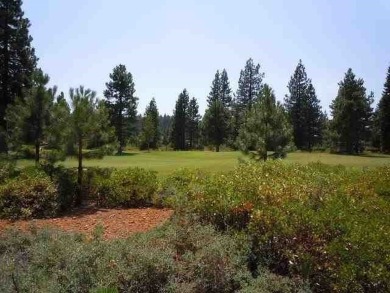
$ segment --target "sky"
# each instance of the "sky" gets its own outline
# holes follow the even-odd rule
[[[132,74],[135,83],[136,95],[139,99],[138,112],[143,113],[151,98],[155,97],[160,113],[172,114],[179,93],[185,88],[198,99],[201,115],[206,107],[206,98],[216,71],[226,68],[233,92],[237,89],[240,70],[244,68],[247,59],[251,58],[260,65],[265,77],[264,81],[274,89],[277,99],[281,101],[288,92],[287,84],[299,60],[305,65],[308,76],[312,81],[323,108],[329,112],[329,105],[337,94],[338,86],[348,68],[352,68],[356,76],[364,79],[366,88],[375,93],[375,104],[380,99],[387,70],[390,65],[390,0],[303,0],[289,1],[267,0],[259,1],[165,0],[156,1],[108,0],[24,0],[23,8],[31,23],[30,31],[39,61],[39,65],[51,78],[50,85],[56,85],[67,94],[70,88],[83,85],[96,91],[101,99],[110,74],[116,65],[123,63]]]

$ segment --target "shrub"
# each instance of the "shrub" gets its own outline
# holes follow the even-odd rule
[[[16,161],[14,160],[10,157],[6,155],[1,155],[0,153],[0,184],[4,182],[5,180],[15,176],[17,174],[16,169]]]
[[[228,175],[216,174],[208,176],[190,176],[186,175],[176,178],[176,182],[183,183],[183,188],[179,189],[184,195],[178,196],[187,210],[197,215],[205,223],[210,223],[223,230],[244,230],[252,240],[253,264],[251,268],[255,276],[264,265],[279,274],[308,279],[312,288],[316,291],[338,291],[342,292],[369,291],[380,292],[389,290],[390,284],[389,265],[390,247],[387,240],[389,235],[390,205],[388,198],[390,187],[390,167],[360,170],[336,166],[329,166],[317,163],[306,165],[289,165],[278,162],[269,162],[261,164],[243,163]]]
[[[56,187],[47,175],[40,170],[34,168],[30,168],[23,171],[19,177],[8,180],[2,185],[0,185],[0,216],[13,219],[20,218],[34,218],[54,216],[58,210],[58,191]]]
[[[97,193],[99,205],[113,207],[119,206],[126,207],[142,207],[151,206],[156,198],[158,189],[158,182],[156,172],[137,168],[128,168],[130,169],[118,170],[114,170],[109,178],[101,181],[98,185],[98,189]]]

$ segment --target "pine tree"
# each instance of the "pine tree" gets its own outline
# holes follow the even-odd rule
[[[245,121],[246,112],[250,110],[252,105],[262,88],[262,82],[264,77],[264,73],[260,72],[260,64],[255,65],[251,57],[246,63],[245,68],[241,70],[239,79],[238,83],[238,87],[234,101],[232,112],[232,140],[235,141],[238,135],[240,127]]]
[[[382,96],[379,102],[378,107],[378,116],[380,139],[381,151],[388,153],[390,152],[390,66],[389,66]]]
[[[260,92],[262,88],[262,81],[264,77],[264,73],[260,73],[260,64],[255,65],[251,57],[246,63],[244,70],[241,70],[239,79],[238,86],[235,103],[241,109],[246,109],[250,110],[251,107],[254,101]]]
[[[220,100],[221,91],[221,87],[220,76],[219,70],[217,70],[214,79],[212,83],[211,90],[207,98],[207,103],[210,104],[217,100]]]
[[[357,79],[351,69],[348,69],[343,80],[339,84],[338,96],[332,101],[331,108],[333,119],[331,123],[331,128],[336,134],[336,142],[338,150],[344,152],[351,154],[361,153],[364,149],[364,144],[368,137],[368,131],[370,126],[372,115],[372,110],[371,105],[373,101],[372,95],[367,96],[363,79]]]
[[[188,120],[187,129],[189,145],[189,148],[192,149],[198,145],[199,135],[199,127],[200,121],[199,106],[197,101],[195,97],[194,97],[190,100],[188,108]]]
[[[268,152],[273,152],[272,156],[275,158],[284,157],[285,153],[285,148],[291,139],[292,131],[285,112],[281,104],[277,103],[272,88],[265,84],[253,106],[249,112],[245,123],[240,130],[238,140],[240,149],[245,153],[251,154],[253,158],[267,160],[268,156]]]
[[[219,153],[220,145],[224,143],[227,139],[229,132],[228,125],[229,127],[229,101],[231,101],[229,81],[228,82],[227,74],[225,70],[223,70],[223,80],[220,75],[218,70],[216,74],[211,86],[211,89],[207,100],[208,102],[208,107],[206,110],[202,125],[203,125],[203,130],[204,136],[206,143],[210,144],[214,146],[217,152]]]
[[[285,102],[285,106],[288,112],[290,121],[293,127],[294,143],[298,149],[311,150],[315,144],[321,143],[323,129],[322,118],[323,112],[322,114],[320,103],[316,95],[314,87],[311,81],[307,76],[305,67],[302,63],[302,60],[300,60],[288,85],[289,92],[289,96],[286,96]]]
[[[21,143],[33,144],[35,148],[35,161],[38,165],[40,158],[40,149],[47,137],[47,130],[50,123],[54,99],[46,87],[49,81],[48,75],[44,74],[41,69],[37,69],[34,73],[33,80],[33,87],[24,93],[25,99],[18,98],[14,104],[9,106],[6,112],[7,130],[9,134],[9,141],[11,146],[12,144],[15,150]]]
[[[180,94],[176,103],[173,118],[172,129],[172,133],[171,137],[173,148],[176,150],[185,150],[187,147],[186,141],[187,141],[188,117],[189,95],[185,88]]]
[[[116,135],[119,142],[118,154],[122,154],[123,150],[126,145],[126,141],[130,137],[136,117],[137,102],[138,98],[134,96],[135,92],[134,84],[132,74],[126,70],[125,65],[120,64],[113,69],[113,73],[110,74],[110,81],[106,85],[107,89],[103,92],[106,99],[106,103],[110,113],[110,117],[111,125],[115,127]]]
[[[149,104],[146,108],[144,117],[143,118],[142,132],[141,134],[142,140],[141,147],[142,149],[144,145],[149,150],[150,148],[157,149],[160,137],[159,126],[159,115],[155,99],[153,97]]]
[[[220,100],[214,100],[209,106],[206,110],[205,114],[203,118],[203,132],[207,143],[215,146],[216,152],[219,152],[221,145],[226,141],[228,134],[228,123],[229,119],[228,115],[228,111]]]
[[[71,133],[77,146],[78,165],[77,196],[75,204],[78,205],[82,203],[83,171],[83,149],[87,144],[89,139],[93,139],[94,136],[99,135],[102,139],[110,137],[109,133],[113,130],[109,127],[109,114],[104,102],[96,100],[96,92],[89,89],[85,89],[81,86],[75,89],[71,88],[70,91],[70,96],[72,108],[72,111],[70,119],[70,125]]]
[[[17,97],[23,97],[24,89],[31,87],[33,74],[37,60],[35,56],[35,52],[31,45],[32,38],[29,34],[30,21],[24,17],[24,13],[21,8],[22,4],[22,0],[0,0],[0,153],[7,150],[4,131],[6,127],[6,123],[4,119],[7,106],[14,102]]]
[[[232,98],[230,84],[227,72],[224,68],[220,76],[220,99],[223,104],[224,104],[225,108],[230,109],[230,108],[232,105]]]

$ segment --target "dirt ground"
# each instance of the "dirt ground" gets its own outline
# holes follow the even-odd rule
[[[104,228],[104,239],[122,238],[126,237],[133,233],[148,231],[163,223],[172,216],[173,211],[168,209],[144,208],[140,209],[101,209],[93,207],[84,207],[74,211],[62,217],[46,219],[24,220],[13,221],[7,220],[0,220],[0,233],[4,232],[7,228],[14,228],[26,231],[32,225],[38,228],[49,227],[55,228],[66,231],[80,232],[90,236],[96,225],[102,225]]]

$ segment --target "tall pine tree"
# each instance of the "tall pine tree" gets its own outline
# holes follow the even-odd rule
[[[187,126],[188,140],[189,148],[192,149],[198,146],[199,136],[199,125],[200,121],[199,106],[197,101],[195,97],[194,97],[190,100],[188,108],[188,121]]]
[[[379,132],[381,151],[383,152],[390,153],[390,66],[389,66],[382,96],[379,102],[378,107],[378,112],[377,110],[378,116]]]
[[[289,93],[285,100],[285,106],[289,115],[290,121],[293,127],[293,131],[294,143],[298,149],[311,150],[314,145],[321,143],[323,130],[323,114],[321,110],[320,102],[317,97],[314,87],[311,81],[307,76],[305,67],[300,59],[299,62],[288,85]]]
[[[351,68],[349,68],[344,78],[339,84],[338,96],[332,101],[331,108],[333,119],[330,126],[336,135],[335,140],[336,147],[339,151],[354,154],[360,153],[364,150],[365,142],[367,139],[372,116],[372,110],[371,105],[373,101],[372,95],[367,96],[363,79],[357,79]]]
[[[136,116],[137,103],[138,99],[135,95],[134,81],[131,73],[127,71],[125,65],[120,64],[113,69],[113,73],[110,74],[110,81],[106,85],[107,89],[103,92],[106,99],[106,104],[109,110],[111,123],[115,128],[116,135],[119,143],[118,154],[122,154],[124,148],[127,140],[130,136],[134,127]]]
[[[211,86],[211,90],[207,99],[208,103],[208,107],[206,110],[203,120],[203,132],[206,143],[213,145],[218,153],[221,146],[227,139],[229,132],[229,108],[231,101],[229,81],[225,70],[224,69],[221,76],[217,70],[217,72]]]
[[[185,150],[187,147],[187,140],[188,114],[189,98],[189,94],[185,88],[179,95],[178,99],[176,102],[173,118],[172,129],[171,139],[172,141],[172,145],[175,150]]]
[[[24,89],[31,87],[33,74],[37,60],[34,49],[31,45],[32,38],[29,34],[30,21],[24,17],[24,13],[21,8],[22,4],[22,0],[0,0],[0,151],[6,151],[7,149],[4,132],[6,125],[4,118],[6,109],[17,97],[23,97]]]
[[[255,65],[251,57],[246,63],[245,68],[241,70],[239,79],[238,83],[238,87],[234,101],[232,124],[233,127],[232,132],[232,141],[236,140],[241,125],[244,123],[246,114],[251,108],[254,101],[260,92],[262,88],[262,82],[264,77],[264,73],[260,72],[260,64]]]
[[[232,96],[231,91],[230,84],[227,72],[224,68],[222,72],[220,75],[220,99],[221,101],[227,109],[231,109],[230,108],[232,105]]]

